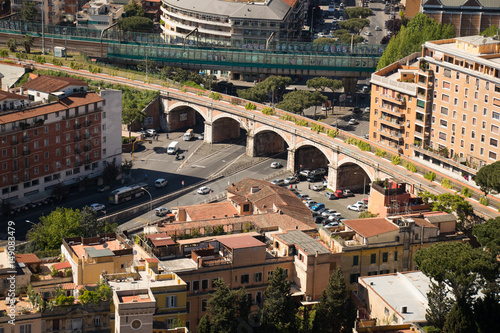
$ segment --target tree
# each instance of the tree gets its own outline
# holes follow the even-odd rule
[[[113,162],[109,163],[110,162],[106,163],[105,167],[103,171],[103,178],[105,183],[109,184],[113,184],[120,173],[120,169],[116,164],[114,160]]]
[[[427,293],[428,305],[425,317],[429,324],[441,330],[444,326],[446,319],[448,313],[449,313],[454,302],[448,295],[448,291],[444,282],[440,282],[436,283],[431,280],[431,284],[429,292]]]
[[[135,16],[144,17],[145,13],[144,14],[144,9],[138,4],[139,3],[133,0],[132,0],[127,4],[125,5],[123,9],[125,13],[126,17],[131,17]]]
[[[80,224],[81,215],[79,210],[75,210],[59,207],[48,215],[41,216],[38,224],[34,225],[28,232],[27,236],[28,242],[28,248],[31,252],[43,250],[52,250],[59,249],[62,243],[62,239],[64,238],[80,236],[82,234],[82,230]]]
[[[498,161],[484,166],[476,173],[475,179],[476,185],[478,185],[485,194],[485,195],[493,191],[500,192],[500,161]]]
[[[478,248],[473,249],[469,244],[454,242],[446,242],[433,245],[433,246],[418,250],[413,258],[419,268],[424,274],[438,283],[444,283],[453,293],[454,297],[457,302],[469,302],[486,281],[494,281],[498,274],[498,266],[493,255]]]
[[[133,124],[137,123],[141,124],[143,123],[145,118],[146,118],[146,114],[140,109],[136,107],[125,106],[122,112],[122,123],[128,126],[129,132],[129,138],[131,137],[132,127]]]
[[[284,94],[283,99],[280,103],[278,103],[277,107],[284,110],[298,114],[303,114],[304,110],[309,107],[313,106],[315,102],[316,102],[312,92],[304,90],[299,90]]]
[[[497,283],[490,284],[495,287],[489,289],[485,292],[483,297],[477,299],[473,307],[475,319],[480,333],[500,332],[500,322],[498,319],[498,315],[500,312],[500,300],[498,292],[499,287]]]
[[[313,42],[313,44],[332,45],[338,44],[337,43],[337,41],[335,39],[326,37],[322,37],[315,39]]]
[[[153,21],[149,18],[137,16],[130,17],[124,18],[118,21],[118,26],[121,30],[125,31],[142,32],[148,33],[152,32],[153,26]]]
[[[126,159],[123,162],[122,160],[121,171],[123,175],[129,176],[133,167],[133,162],[131,159],[130,161]]]
[[[500,255],[500,217],[496,217],[496,218],[486,221],[486,223],[473,226],[472,232],[477,239],[481,246],[489,251],[494,255]]]
[[[200,321],[197,327],[197,332],[200,333],[209,333],[211,332],[211,328],[210,319],[208,314],[205,314],[200,320]]]
[[[322,92],[326,89],[327,89],[331,90],[333,94],[336,93],[334,92],[343,88],[343,83],[339,80],[329,79],[325,77],[316,77],[307,81],[306,84],[309,88],[313,88],[317,91],[321,91]],[[332,98],[332,110],[334,106],[334,96]],[[325,111],[325,118],[327,115],[327,111]]]
[[[258,83],[257,85],[248,89],[243,89],[237,90],[238,97],[260,103],[269,100],[267,99],[277,101],[286,88],[292,83],[291,77],[275,76],[270,76],[263,81]]]
[[[346,8],[345,11],[349,18],[366,18],[373,15],[372,9],[364,7],[349,7],[351,8]]]
[[[465,227],[465,222],[475,217],[474,211],[472,205],[468,202],[461,196],[457,194],[444,193],[437,195],[426,192],[419,193],[425,203],[430,203],[431,209],[433,211],[444,211],[448,213],[454,213],[459,219],[462,227]]]
[[[311,96],[311,103],[313,103],[314,107],[314,119],[316,119],[316,113],[318,104],[322,105],[324,103],[327,101],[327,97],[322,94],[318,91],[314,91]]]
[[[260,103],[265,102],[268,98],[268,96],[265,90],[264,90],[260,87],[255,86],[247,89],[238,89],[237,92],[238,97],[248,100]]]
[[[472,311],[469,305],[463,300],[455,303],[452,307],[450,311],[447,316],[443,331],[447,333],[462,333],[477,332],[477,328]]]
[[[490,25],[487,29],[482,32],[481,31],[481,35],[485,36],[486,37],[493,37],[493,36],[497,35],[498,31],[498,27],[497,27],[494,25]]]
[[[352,31],[359,35],[362,30],[371,23],[368,19],[352,18],[345,21],[339,22],[339,24],[338,24],[341,29],[345,29],[351,31]]]
[[[60,183],[61,184],[57,184],[52,190],[51,195],[59,202],[63,200],[69,192],[69,188],[66,186]]]
[[[263,307],[262,316],[262,331],[265,333],[270,332],[274,333],[289,332],[296,332],[295,311],[295,305],[291,295],[291,281],[286,280],[285,270],[278,266],[273,272],[272,277],[269,281],[268,286],[264,293],[266,299]]]
[[[22,45],[24,46],[26,53],[28,53],[29,55],[32,45],[33,47],[34,41],[33,37],[29,35],[25,35],[22,41]]]
[[[337,269],[330,277],[326,288],[323,292],[316,310],[316,314],[313,325],[313,332],[347,333],[352,331],[353,326],[354,328],[354,321],[356,317],[356,312],[354,307],[350,300],[349,293],[346,287],[343,275],[340,269]]]
[[[339,36],[338,39],[339,42],[343,44],[350,44],[351,42],[355,44],[363,43],[362,42],[366,39],[362,36],[353,36],[352,34],[348,33],[349,34],[344,34]]]
[[[35,21],[36,18],[38,14],[38,10],[36,7],[36,2],[32,2],[24,1],[22,7],[20,11],[21,20],[31,22]]]
[[[17,48],[17,44],[18,45],[15,39],[14,38],[10,38],[6,43],[7,48],[12,52],[15,52]]]
[[[87,206],[82,209],[80,217],[80,224],[82,231],[82,237],[92,237],[98,235],[104,231],[105,222],[102,220],[98,221],[96,213],[89,207]]]
[[[377,70],[389,65],[396,61],[409,55],[415,52],[421,52],[423,44],[427,41],[445,39],[454,37],[454,30],[453,26],[439,24],[435,21],[426,15],[418,12],[409,22],[406,26],[402,26],[400,32],[391,39],[380,60],[377,66]]]

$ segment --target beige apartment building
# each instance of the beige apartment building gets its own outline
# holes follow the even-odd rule
[[[500,131],[500,43],[498,39],[479,36],[471,36],[445,40],[425,42],[422,53],[416,53],[398,61],[372,74],[372,87],[370,127],[370,139],[385,146],[390,150],[412,157],[418,157],[433,164],[466,176],[473,176],[480,167],[498,160],[498,143]]]

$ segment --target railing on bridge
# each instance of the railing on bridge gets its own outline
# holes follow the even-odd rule
[[[269,44],[269,48],[266,50],[265,40],[259,40],[245,39],[244,41],[238,40],[226,40],[206,38],[200,38],[198,39],[194,36],[189,36],[185,43],[187,48],[203,48],[231,50],[257,51],[297,53],[314,53],[328,55],[348,54],[351,55],[370,55],[376,57],[380,56],[383,52],[385,47],[380,45],[362,44],[349,45],[345,44],[325,45],[304,42],[282,41],[273,41]],[[107,43],[124,43],[158,45],[166,45],[182,47],[186,38],[174,36],[166,36],[156,33],[145,33],[121,31],[117,29],[113,28],[104,32],[102,40]],[[65,39],[78,41],[101,42],[101,30],[93,28],[83,27],[66,27],[55,25],[45,25],[45,38]],[[0,20],[0,32],[18,34],[28,34],[40,37],[42,36],[42,25],[39,23],[4,20]]]
[[[373,72],[378,64],[378,57],[368,56],[355,56],[339,53],[325,55],[317,54],[303,54],[297,53],[283,54],[271,53],[264,51],[241,51],[216,49],[212,50],[202,49],[182,49],[177,47],[160,45],[153,46],[125,44],[108,44],[107,57],[114,58],[143,59],[147,56],[150,59],[165,62],[173,62],[192,63],[212,65],[219,65],[223,64],[226,67],[247,67],[315,70]]]

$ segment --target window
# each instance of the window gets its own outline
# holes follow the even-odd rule
[[[166,299],[166,307],[168,308],[172,308],[177,306],[177,296],[175,295],[171,295],[173,296],[167,296]]]
[[[474,144],[471,144],[470,147],[470,151],[473,152],[475,147]]]
[[[488,102],[489,98],[488,100],[488,95],[485,95],[484,97],[485,103],[489,103]]]
[[[201,311],[203,312],[207,311],[207,299],[202,299],[201,304]]]
[[[99,317],[95,317],[94,320],[94,326],[101,326],[101,318]]]
[[[383,252],[382,255],[382,262],[388,262],[388,252]]]
[[[193,283],[193,290],[195,291],[199,290],[199,281],[195,281],[191,282]]]
[[[212,280],[212,285],[211,283],[212,288],[215,288],[217,286],[215,284],[218,279],[219,281],[219,278],[215,278],[213,279]]]
[[[464,101],[463,108],[466,109],[467,109],[468,105],[468,102],[466,101]]]
[[[66,141],[69,141],[71,139],[71,135],[69,134],[70,133],[66,134]]]
[[[186,312],[189,313],[190,313],[190,302],[188,302],[190,301],[186,302]]]
[[[457,85],[455,85],[455,93],[458,93],[459,89],[459,86]]]
[[[58,123],[56,123],[56,130],[60,130],[60,124]]]
[[[57,148],[56,151],[56,156],[60,156],[60,148]]]
[[[452,118],[453,116],[453,119],[457,119],[457,112],[455,109],[453,112]]]
[[[465,88],[464,95],[465,93],[465,97],[468,97],[468,92],[469,92],[468,88]]]
[[[449,90],[451,85],[450,84],[449,82],[443,81],[443,87],[444,89],[448,89]]]
[[[467,116],[468,115],[464,114],[462,116],[462,121],[465,122],[467,121]]]
[[[47,159],[49,158],[49,152],[45,152],[44,154],[44,158]]]
[[[486,129],[486,123],[484,120],[482,123],[482,129]]]
[[[242,284],[249,283],[249,274],[245,274],[241,275],[241,282]]]
[[[103,124],[102,126],[102,130],[105,131],[106,129],[106,124]]]
[[[480,138],[481,142],[484,143],[485,141],[485,136],[483,133]]]
[[[445,107],[441,107],[441,109],[440,113],[444,115],[448,115],[448,108]]]
[[[498,140],[493,138],[490,138],[490,145],[494,147],[497,147],[498,145]]]
[[[398,261],[398,251],[395,251],[394,254],[394,261]]]
[[[442,119],[440,119],[440,126],[446,128],[447,128],[447,121]]]
[[[442,101],[448,103],[449,101],[449,95],[443,94],[442,95]]]
[[[474,99],[476,99],[477,101],[478,97],[478,92],[477,90],[474,94]]]
[[[496,120],[500,120],[500,113],[498,112],[492,111],[492,119]]]
[[[375,264],[376,262],[376,254],[371,254],[370,258],[370,262],[371,264]]]
[[[354,256],[353,257],[353,266],[358,266],[359,262],[359,257],[360,256],[356,255]]]
[[[497,158],[497,154],[495,152],[489,151],[489,158],[495,160],[495,162]]]
[[[432,116],[432,124],[436,123],[435,122],[435,116]]]
[[[209,280],[206,279],[202,280],[201,289],[204,289],[202,290],[208,289],[208,281]]]
[[[484,148],[481,147],[480,150],[480,155],[484,155]]]
[[[491,125],[491,133],[496,134],[500,133],[499,132],[499,126],[493,125]],[[485,125],[484,127],[486,127]]]
[[[358,281],[358,277],[360,276],[359,272],[358,274],[351,274],[350,277],[350,281],[351,285],[353,283],[357,283]]]
[[[476,126],[477,119],[474,117],[472,119],[472,125],[475,126]]]
[[[56,136],[56,143],[60,143],[60,137],[58,136]]]
[[[385,316],[388,316],[389,314],[389,312],[388,307],[387,309],[385,306],[384,311]]]
[[[461,140],[460,143],[460,147],[463,148],[464,146],[464,140]]]
[[[267,279],[269,280],[272,279],[273,275],[273,271],[268,271],[267,275]]]
[[[31,324],[27,324],[25,325],[20,325],[20,331],[18,332],[23,333],[31,333]]]
[[[471,131],[471,138],[474,139],[475,139],[475,131]]]
[[[250,210],[250,204],[244,204],[243,207],[243,212],[249,212]]]
[[[440,140],[442,140],[446,141],[447,137],[447,134],[444,132],[439,132],[439,135],[438,136]]]
[[[262,272],[259,272],[255,273],[255,282],[261,282],[262,280]]]
[[[186,290],[188,291],[192,290],[189,288],[191,287],[191,283],[192,282],[188,281],[186,283]]]

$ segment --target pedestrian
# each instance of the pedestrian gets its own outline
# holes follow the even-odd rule
[[[298,188],[296,184],[295,186],[295,190],[299,189]]]
[[[310,189],[311,188],[309,183],[308,185],[308,189]]]
[[[167,132],[166,135],[167,141],[169,138],[169,134]]]

